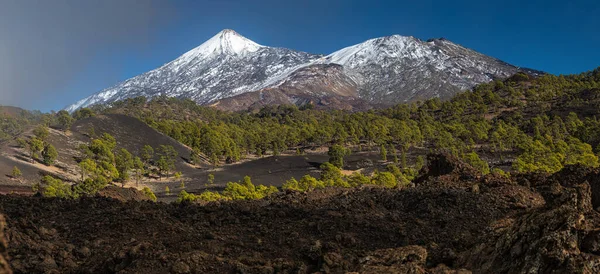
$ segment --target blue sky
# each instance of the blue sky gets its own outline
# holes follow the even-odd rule
[[[578,73],[600,67],[600,1],[536,1],[435,1],[431,0],[409,1],[368,1],[338,0],[274,1],[270,0],[236,1],[152,1],[153,9],[143,10],[144,14],[122,15],[135,18],[144,25],[125,21],[109,26],[92,22],[88,27],[98,31],[98,37],[78,35],[78,31],[90,32],[85,28],[71,30],[62,40],[52,41],[73,49],[88,49],[75,56],[78,60],[67,72],[60,74],[60,80],[38,89],[35,99],[22,100],[16,95],[15,104],[31,109],[58,109],[118,82],[155,68],[199,45],[222,29],[229,28],[260,44],[290,48],[309,52],[326,54],[371,38],[397,34],[425,39],[443,37],[467,47],[515,65],[537,69],[556,74]],[[106,12],[90,19],[111,17],[112,9],[107,8]],[[36,24],[52,22],[52,16],[46,22],[34,22],[28,31],[36,32]],[[97,8],[85,6],[82,13],[94,13]],[[66,56],[65,66],[70,66],[68,52]],[[132,13],[139,12],[139,8],[132,6]],[[114,1],[115,5],[122,5],[122,1]],[[100,39],[92,44],[87,40]],[[113,37],[112,32],[121,32]],[[13,87],[10,92],[19,92]],[[86,16],[74,20],[85,20]],[[62,11],[56,10],[57,17]]]

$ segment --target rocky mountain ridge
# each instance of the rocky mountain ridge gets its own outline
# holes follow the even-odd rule
[[[425,41],[416,38],[397,35],[372,39],[340,50],[326,56],[287,49],[264,46],[254,42],[231,30],[224,30],[202,44],[163,66],[127,80],[84,99],[66,108],[70,111],[95,104],[108,104],[119,100],[141,96],[150,97],[162,96],[188,98],[200,104],[210,104],[226,110],[237,110],[269,104],[301,104],[309,102],[323,105],[332,100],[339,103],[328,107],[352,109],[373,104],[390,104],[408,102],[436,97],[447,98],[460,91],[481,83],[508,77],[522,69],[458,45],[444,39],[436,39]]]

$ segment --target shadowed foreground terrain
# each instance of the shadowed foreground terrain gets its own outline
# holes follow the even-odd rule
[[[510,179],[493,175],[481,176],[471,167],[449,156],[439,155],[428,158],[429,165],[415,181],[415,186],[401,190],[365,187],[356,189],[342,189],[328,188],[307,193],[283,192],[262,200],[196,204],[167,204],[144,201],[121,201],[102,197],[65,200],[36,197],[0,196],[0,208],[7,221],[8,257],[14,273],[88,273],[93,272],[150,273],[307,273],[319,271],[333,273],[352,271],[364,273],[464,273],[469,270],[478,273],[598,273],[600,269],[600,231],[600,214],[593,208],[600,205],[599,170],[571,166],[553,175],[517,175]]]

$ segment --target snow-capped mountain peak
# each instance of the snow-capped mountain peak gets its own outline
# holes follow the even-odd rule
[[[172,61],[158,68],[124,81],[80,101],[65,109],[72,112],[79,108],[101,103],[110,103],[115,101],[139,96],[152,97],[164,95],[171,97],[189,98],[199,103],[204,104],[243,93],[258,90],[274,84],[293,70],[303,64],[307,64],[321,56],[293,50],[263,46],[248,39],[232,30],[227,29],[218,33],[197,47],[189,51]]]
[[[361,60],[364,62],[371,60],[377,57],[377,55],[385,54],[391,57],[401,57],[402,54],[406,55],[411,53],[405,50],[418,41],[420,41],[414,37],[395,35],[367,40],[362,43],[347,47],[337,51],[327,56],[326,60],[332,63],[343,65],[360,65]],[[428,53],[420,51],[413,54],[416,58],[421,57]]]
[[[161,67],[129,79],[86,98],[68,107],[69,111],[95,104],[109,104],[116,101],[139,96],[154,97],[163,95],[171,97],[188,98],[200,104],[220,105],[230,109],[241,109],[257,105],[318,101],[323,98],[328,98],[329,105],[336,102],[388,104],[421,100],[435,97],[448,98],[457,92],[494,79],[507,77],[521,69],[443,39],[423,41],[415,37],[395,35],[372,39],[337,51],[325,57],[289,49],[263,46],[248,39],[232,30],[227,29],[218,33],[200,45]]]
[[[196,57],[201,56],[205,57],[225,54],[234,55],[242,55],[244,54],[258,51],[262,46],[230,29],[225,29],[220,32],[199,46],[184,54],[182,57],[192,56]]]
[[[369,40],[362,43],[347,47],[333,53],[324,58],[324,62],[342,65],[345,71],[359,86],[359,97],[372,102],[384,103],[388,102],[399,103],[427,99],[435,97],[448,98],[457,92],[499,78],[505,78],[517,72],[518,68],[494,58],[487,56],[453,43],[445,39],[435,39],[426,41],[410,36],[393,35]]]
[[[346,66],[350,68],[361,67],[370,63],[374,63],[385,66],[397,61],[402,60],[408,61],[413,60],[419,63],[430,62],[437,63],[449,58],[446,47],[460,47],[463,53],[469,53],[469,55],[457,56],[467,58],[472,57],[471,53],[476,54],[476,52],[468,52],[468,50],[460,46],[446,40],[437,40],[430,42],[425,42],[412,36],[407,36],[394,35],[368,40],[362,43],[341,49],[327,56],[326,61]]]

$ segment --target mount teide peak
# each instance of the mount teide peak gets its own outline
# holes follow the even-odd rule
[[[164,95],[171,97],[189,98],[201,104],[205,104],[247,92],[259,90],[275,84],[284,74],[289,73],[299,66],[315,60],[321,56],[282,48],[275,48],[260,45],[240,35],[232,30],[223,30],[199,46],[191,50],[172,61],[156,69],[124,81],[69,106],[67,110],[72,111],[85,106],[102,103],[109,103],[119,100],[140,96],[152,97]]]
[[[289,49],[264,46],[250,40],[231,30],[227,29],[220,32],[202,44],[161,67],[124,81],[80,101],[66,108],[70,111],[95,104],[103,104],[139,96],[153,97],[162,95],[171,97],[188,98],[200,104],[209,104],[227,110],[237,110],[271,104],[302,104],[310,101],[320,106],[351,109],[360,108],[373,104],[390,104],[438,97],[447,98],[460,91],[478,84],[509,76],[517,72],[520,68],[460,46],[444,39],[422,41],[416,38],[396,35],[373,39],[337,51],[327,56],[317,55]]]
[[[186,61],[189,62],[196,58],[214,58],[222,55],[241,56],[251,53],[253,53],[264,47],[240,35],[232,29],[225,29],[214,36],[199,46],[186,53],[175,60],[180,64]]]

